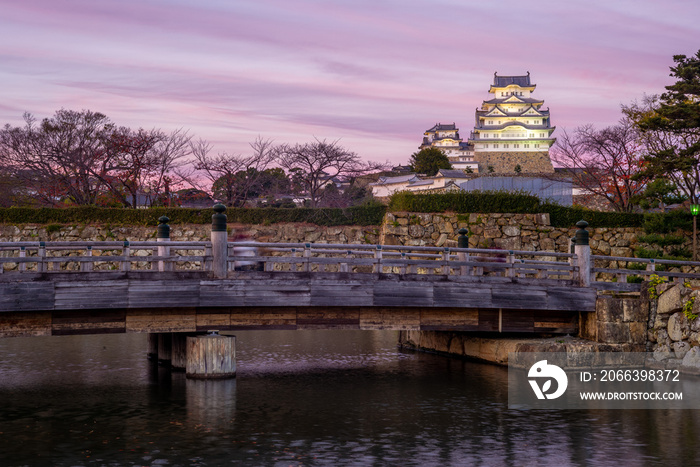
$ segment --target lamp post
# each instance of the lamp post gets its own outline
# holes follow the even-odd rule
[[[690,204],[690,210],[693,217],[693,253],[692,255],[693,261],[697,261],[697,216],[700,212],[700,205],[696,204]]]

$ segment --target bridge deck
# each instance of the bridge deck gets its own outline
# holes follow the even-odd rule
[[[575,332],[579,311],[594,311],[596,292],[593,288],[572,287],[571,281],[477,276],[367,273],[257,272],[232,272],[227,279],[214,279],[205,272],[168,272],[156,275],[146,272],[132,272],[23,274],[21,279],[0,277],[0,336],[33,335],[108,332],[186,332],[213,329],[398,329],[486,331],[500,332]]]

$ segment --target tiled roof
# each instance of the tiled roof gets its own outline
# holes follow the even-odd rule
[[[376,183],[372,183],[369,185],[383,185],[390,184],[403,183],[408,182],[417,177],[415,173],[394,177],[380,177]]]
[[[444,131],[457,130],[456,124],[454,123],[445,125],[440,123],[436,123],[433,127],[425,131],[427,132]]]
[[[499,125],[477,126],[474,130],[485,130],[487,131],[504,129],[511,126],[520,126],[526,129],[536,131],[545,131],[553,130],[557,127],[552,127],[548,126],[544,127],[541,125],[536,125],[513,121],[509,121]]]
[[[507,103],[505,102],[515,96],[507,96],[509,97],[497,98],[492,99],[482,102],[485,104],[498,104]],[[527,98],[518,96],[517,99],[523,103],[538,104],[543,104],[544,100],[537,99],[531,98]]]
[[[528,74],[524,76],[499,76],[494,72],[494,80],[493,87],[506,87],[510,85],[515,85],[520,86],[527,87],[531,86],[530,77],[529,71]]]
[[[434,180],[433,180],[427,179],[429,180],[418,180],[414,182],[411,182],[409,185],[413,187],[414,186],[419,186],[432,185],[434,182]]]
[[[518,112],[506,112],[498,107],[499,112],[500,110],[504,115],[502,116],[498,115],[493,118],[507,116],[522,116],[533,107],[527,107]],[[477,117],[480,115],[485,115],[493,111],[493,107],[492,109],[477,109],[476,112]],[[549,109],[544,110],[540,109],[534,109],[541,115],[533,115],[533,117],[542,116],[549,116]]]
[[[440,169],[437,174],[436,177],[440,175],[443,177],[448,178],[464,178],[466,174],[465,175],[465,171],[459,170]]]

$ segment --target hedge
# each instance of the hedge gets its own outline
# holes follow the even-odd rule
[[[530,194],[520,193],[477,191],[468,192],[464,191],[440,194],[419,194],[403,191],[390,196],[389,211],[428,212],[444,212],[448,211],[460,213],[534,213],[539,209],[540,203],[539,198]]]
[[[211,224],[212,209],[170,208],[129,209],[82,206],[67,208],[22,208],[16,207],[0,208],[0,223],[11,224],[84,224],[91,223],[137,225],[156,225],[158,217],[167,216],[172,224],[190,223],[195,224]],[[228,223],[269,224],[289,222],[308,223],[327,226],[342,225],[380,225],[386,210],[386,206],[376,205],[368,205],[343,209],[325,208],[227,208]]]
[[[643,227],[648,232],[667,232],[679,229],[688,229],[691,221],[689,212],[677,211],[666,214],[650,214],[594,211],[583,207],[568,207],[547,203],[541,203],[538,197],[522,192],[503,192],[473,191],[438,194],[418,194],[410,192],[400,192],[391,196],[389,204],[389,211],[432,212],[483,213],[549,213],[551,225],[555,227],[572,227],[580,220],[586,220],[591,227]]]

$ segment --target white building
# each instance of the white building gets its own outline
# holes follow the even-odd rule
[[[473,145],[475,152],[539,152],[548,151],[556,140],[550,136],[556,127],[551,127],[549,109],[542,109],[543,100],[531,97],[537,85],[531,84],[529,71],[526,76],[499,76],[494,73],[494,82],[488,91],[494,96],[490,99],[483,101],[481,109],[476,110],[475,126],[467,142]]]
[[[422,192],[428,193],[433,192],[456,191],[460,189],[459,184],[472,178],[462,170],[454,170],[440,169],[436,175],[432,177],[426,177],[415,174],[411,174],[395,177],[380,177],[378,181],[369,185],[372,189],[372,193],[375,198],[385,198],[389,197],[393,194],[401,191]]]
[[[418,149],[423,149],[433,147],[440,149],[446,154],[451,164],[454,169],[471,171],[474,173],[478,173],[478,165],[474,160],[474,151],[472,146],[461,139],[459,135],[459,130],[454,122],[451,124],[445,124],[437,123],[431,128],[425,131],[422,143]]]

